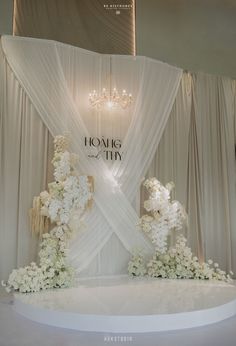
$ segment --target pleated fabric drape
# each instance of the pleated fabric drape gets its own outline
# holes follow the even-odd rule
[[[236,248],[236,222],[234,209],[236,204],[235,175],[235,82],[228,78],[198,73],[193,75],[184,74],[172,111],[154,159],[148,172],[148,176],[157,176],[162,182],[174,181],[176,186],[174,194],[176,199],[180,200],[185,205],[188,212],[188,240],[194,252],[202,259],[211,258],[220,264],[222,268],[236,270],[235,252]],[[146,195],[141,195],[143,200]]]
[[[220,262],[222,267],[228,269],[232,267],[236,271],[236,259],[234,254],[236,249],[236,227],[235,208],[236,202],[235,179],[235,160],[234,113],[234,92],[232,88],[232,81],[228,78],[212,76],[199,73],[193,78],[193,106],[195,110],[196,138],[198,149],[199,183],[199,202],[201,206],[201,222],[203,250],[204,255]]]
[[[32,204],[32,196],[38,195],[40,191],[44,189],[46,185],[48,173],[48,157],[50,157],[48,151],[50,147],[49,138],[49,133],[28,98],[24,91],[19,84],[4,58],[0,49],[0,95],[1,100],[0,105],[0,279],[6,279],[13,268],[26,265],[36,259],[38,248],[38,240],[35,236],[31,235],[28,216],[29,210]]]

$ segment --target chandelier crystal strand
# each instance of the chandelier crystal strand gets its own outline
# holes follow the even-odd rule
[[[109,108],[122,107],[120,108],[124,109],[128,108],[131,105],[132,101],[132,94],[130,93],[128,94],[125,89],[123,90],[121,94],[120,94],[116,88],[112,88],[112,83],[111,78],[112,80],[111,56],[110,59],[110,65],[109,86],[109,91],[107,91],[104,87],[101,92],[102,93],[98,93],[95,89],[89,95],[89,102],[92,107],[97,107],[95,108],[100,109],[105,106]]]

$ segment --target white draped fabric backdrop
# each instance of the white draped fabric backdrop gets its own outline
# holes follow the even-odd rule
[[[6,279],[12,268],[25,265],[35,258],[37,251],[37,240],[30,234],[27,215],[32,203],[32,198],[45,188],[49,177],[52,137],[69,130],[73,149],[80,157],[79,167],[82,174],[94,175],[95,181],[94,207],[84,220],[86,227],[71,240],[70,259],[80,275],[101,275],[125,273],[128,260],[133,249],[139,246],[147,257],[152,251],[152,246],[137,228],[140,205],[140,184],[145,175],[156,175],[163,183],[173,179],[176,185],[176,198],[185,204],[189,214],[189,243],[200,257],[211,257],[227,269],[236,268],[236,260],[234,256],[236,222],[233,209],[235,204],[235,156],[234,151],[235,133],[235,82],[230,79],[200,74],[182,74],[181,69],[144,57],[114,56],[101,55],[63,44],[51,41],[6,36],[1,38],[0,65],[0,265],[0,277]],[[132,93],[134,100],[132,107],[125,111],[109,110],[97,111],[88,106],[88,93],[94,89],[99,90],[110,82],[110,57],[112,66],[111,84],[121,90],[125,88]],[[84,143],[85,136],[91,136],[122,139],[122,161],[109,162],[88,158]],[[144,194],[142,190],[141,201]]]

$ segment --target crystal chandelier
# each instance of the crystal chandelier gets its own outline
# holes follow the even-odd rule
[[[132,101],[132,94],[130,93],[128,94],[125,89],[120,94],[116,88],[112,88],[112,63],[111,58],[110,56],[109,63],[110,61],[109,86],[109,91],[107,91],[104,87],[101,92],[102,93],[98,93],[95,89],[89,95],[89,102],[92,107],[97,107],[95,108],[100,109],[105,106],[109,108],[122,107],[120,108],[124,109],[128,108],[131,105]]]
[[[99,95],[96,90],[93,90],[93,92],[89,94],[89,99],[90,105],[99,109],[104,106],[106,106],[109,108],[111,108],[119,106],[123,109],[125,109],[129,107],[132,102],[132,95],[127,93],[124,89],[120,95],[116,88],[114,88],[111,92],[110,90],[109,94],[105,88],[103,88],[101,94]]]

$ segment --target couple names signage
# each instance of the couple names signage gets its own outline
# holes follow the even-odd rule
[[[109,138],[105,138],[104,136],[100,137],[85,137],[84,140],[84,144],[87,149],[89,149],[88,157],[90,158],[94,158],[99,159],[102,157],[106,160],[121,160],[122,154],[120,151],[121,147],[122,144],[120,139]]]

